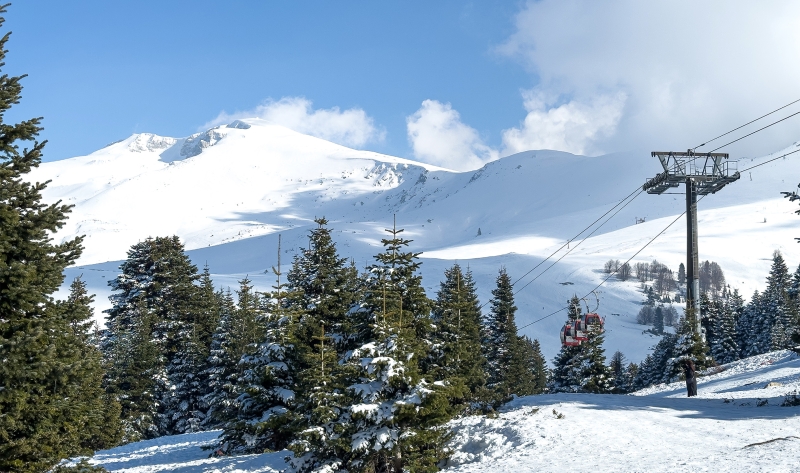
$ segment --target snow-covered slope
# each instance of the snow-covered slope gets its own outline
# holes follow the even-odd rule
[[[217,283],[231,285],[246,274],[262,289],[274,283],[264,270],[277,263],[277,235],[282,234],[282,263],[287,266],[298,248],[304,247],[315,216],[328,217],[341,253],[362,266],[371,262],[394,215],[417,251],[423,251],[423,274],[429,295],[433,296],[444,269],[455,261],[468,265],[475,275],[482,301],[488,300],[499,267],[505,266],[513,278],[520,277],[660,170],[656,159],[644,152],[588,157],[553,151],[530,151],[503,158],[472,172],[455,172],[400,158],[350,149],[255,119],[238,121],[181,139],[139,133],[87,156],[44,164],[30,175],[32,180],[52,180],[44,198],[76,204],[72,216],[57,238],[86,235],[86,250],[78,265],[68,271],[68,279],[82,274],[96,296],[97,310],[108,307],[106,281],[114,276],[130,245],[149,236],[177,234],[183,239],[196,265],[208,263]],[[732,285],[747,296],[763,284],[773,250],[781,249],[790,265],[800,263],[800,252],[792,237],[800,236],[800,220],[792,213],[796,208],[780,198],[779,191],[792,189],[800,172],[800,159],[790,157],[755,169],[717,194],[700,201],[700,258],[719,262]],[[600,270],[608,259],[626,260],[684,210],[683,195],[641,195],[581,245],[570,244],[571,254],[516,295],[520,327],[558,309],[574,294],[584,295],[606,277]],[[635,283],[612,279],[598,291],[601,312],[608,317],[607,351],[621,349],[631,360],[640,361],[655,342],[634,320],[642,297]],[[660,260],[675,269],[685,256],[683,219],[637,256],[634,261]],[[539,338],[548,359],[557,351],[561,314],[525,328],[522,333]],[[740,161],[740,169],[765,161],[768,157]],[[550,261],[521,281],[519,288],[550,265]],[[645,224],[632,225],[636,218],[648,218]]]
[[[688,471],[731,472],[797,472],[800,455],[800,407],[781,407],[786,395],[800,389],[800,358],[791,352],[781,351],[757,356],[723,366],[721,372],[700,377],[697,398],[686,398],[684,383],[661,385],[630,395],[602,395],[568,394],[530,396],[514,400],[502,409],[497,419],[474,415],[451,422],[455,436],[452,443],[454,451],[446,471],[475,473],[592,471],[597,472],[665,472]],[[169,437],[136,443],[97,453],[92,461],[114,471],[133,473],[163,471],[230,471],[279,472],[287,452],[220,458],[212,457],[200,447],[211,443],[219,431],[215,431]]]

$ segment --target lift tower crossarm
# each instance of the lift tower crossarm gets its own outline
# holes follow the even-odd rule
[[[661,194],[682,184],[686,184],[687,248],[687,292],[686,296],[687,310],[694,309],[697,333],[702,335],[699,307],[699,270],[697,216],[697,195],[704,195],[716,193],[726,185],[739,179],[740,175],[736,168],[736,161],[728,161],[728,153],[696,153],[691,150],[684,152],[654,151],[650,155],[658,158],[664,170],[644,183],[642,189],[650,194]]]

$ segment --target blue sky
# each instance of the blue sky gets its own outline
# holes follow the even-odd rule
[[[5,70],[13,74],[28,73],[22,103],[14,109],[14,117],[44,115],[48,160],[88,153],[137,131],[173,136],[186,136],[222,112],[251,109],[265,100],[301,96],[313,101],[314,108],[362,108],[386,131],[385,140],[367,147],[396,155],[409,155],[405,121],[427,97],[457,104],[461,114],[490,141],[499,141],[500,130],[516,123],[524,115],[519,89],[531,86],[533,80],[518,63],[493,52],[494,47],[512,32],[512,17],[518,6],[513,2],[308,2],[224,2],[214,1],[160,2],[57,1],[28,0],[14,2],[6,16],[8,29],[13,31]]]
[[[146,132],[178,137],[239,116],[260,115],[304,132],[345,144],[461,169],[475,168],[487,161],[525,149],[546,148],[589,154],[635,149],[688,148],[800,96],[800,32],[800,5],[793,1],[757,3],[744,1],[600,2],[574,0],[512,1],[354,1],[344,2],[94,1],[16,0],[6,15],[6,30],[13,30],[4,73],[27,75],[22,101],[5,119],[45,116],[46,161],[89,153],[133,133]],[[730,148],[732,154],[748,155],[771,152],[800,139],[800,127],[794,121]]]

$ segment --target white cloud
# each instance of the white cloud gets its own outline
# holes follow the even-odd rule
[[[459,113],[448,104],[444,104],[434,100],[425,100],[418,111],[407,118],[407,132],[414,156],[424,162],[455,170],[464,171],[477,169],[487,162],[497,159],[498,155],[497,151],[484,144],[476,130],[461,122]]]
[[[372,118],[368,116],[364,110],[359,108],[353,108],[342,111],[337,107],[313,110],[311,101],[302,97],[285,97],[277,101],[269,100],[251,110],[233,113],[222,112],[213,120],[205,124],[202,128],[206,129],[217,125],[229,123],[236,119],[249,118],[260,118],[271,123],[284,126],[298,132],[310,135],[343,145],[353,147],[360,147],[369,142],[383,141],[386,132],[376,127]]]
[[[568,103],[549,111],[538,107],[528,107],[529,114],[519,131],[506,131],[506,146],[513,149],[530,130],[555,128],[556,135],[561,136],[557,124],[565,120],[596,120],[607,112],[623,111],[615,127],[610,119],[596,125],[595,135],[586,129],[565,133],[563,145],[576,148],[583,134],[583,149],[683,149],[691,147],[800,97],[800,27],[800,2],[789,0],[762,2],[732,0],[643,2],[638,0],[603,1],[583,0],[544,0],[528,2],[515,17],[516,32],[499,48],[500,52],[525,64],[539,81],[536,92],[547,96],[566,97]],[[771,152],[800,138],[800,120],[792,119],[725,149],[735,155]],[[548,143],[543,132],[530,143]],[[625,97],[624,108],[618,108],[620,94]]]
[[[544,99],[543,94],[537,91],[529,91],[524,94],[524,103],[527,114],[520,128],[511,128],[503,132],[504,155],[535,149],[550,149],[570,152],[576,154],[591,154],[598,151],[591,146],[599,139],[610,135],[614,132],[621,116],[625,100],[624,93],[613,96],[600,96],[593,98],[587,103],[574,100],[558,106],[550,107],[551,103]]]

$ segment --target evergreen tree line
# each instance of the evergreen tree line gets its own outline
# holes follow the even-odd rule
[[[659,383],[671,382],[679,379],[681,372],[677,362],[687,358],[691,358],[700,369],[715,363],[722,364],[779,349],[792,348],[800,342],[800,267],[791,275],[781,253],[776,251],[773,256],[766,289],[762,292],[755,291],[749,303],[745,304],[738,291],[724,287],[717,292],[711,283],[709,292],[701,292],[700,307],[701,325],[705,333],[705,343],[692,331],[694,317],[691,312],[681,320],[675,334],[666,334],[640,365],[634,384],[636,389]],[[708,264],[709,274],[715,274],[715,268]],[[722,272],[717,267],[718,280]]]
[[[517,335],[512,282],[504,269],[499,272],[487,315],[482,314],[472,273],[456,264],[446,270],[434,301],[426,296],[419,273],[419,254],[409,250],[401,230],[391,230],[373,264],[361,272],[338,253],[324,217],[310,233],[308,247],[295,257],[287,274],[273,268],[277,280],[271,291],[257,292],[246,278],[235,292],[215,290],[207,267],[201,274],[189,260],[178,237],[151,238],[132,246],[118,276],[109,283],[114,292],[100,343],[107,368],[103,387],[119,403],[124,442],[220,427],[223,431],[214,449],[217,454],[251,453],[289,449],[294,452],[293,471],[341,470],[356,471],[434,471],[447,455],[448,431],[442,426],[455,416],[490,411],[513,396],[544,392],[548,374],[538,341]]]

